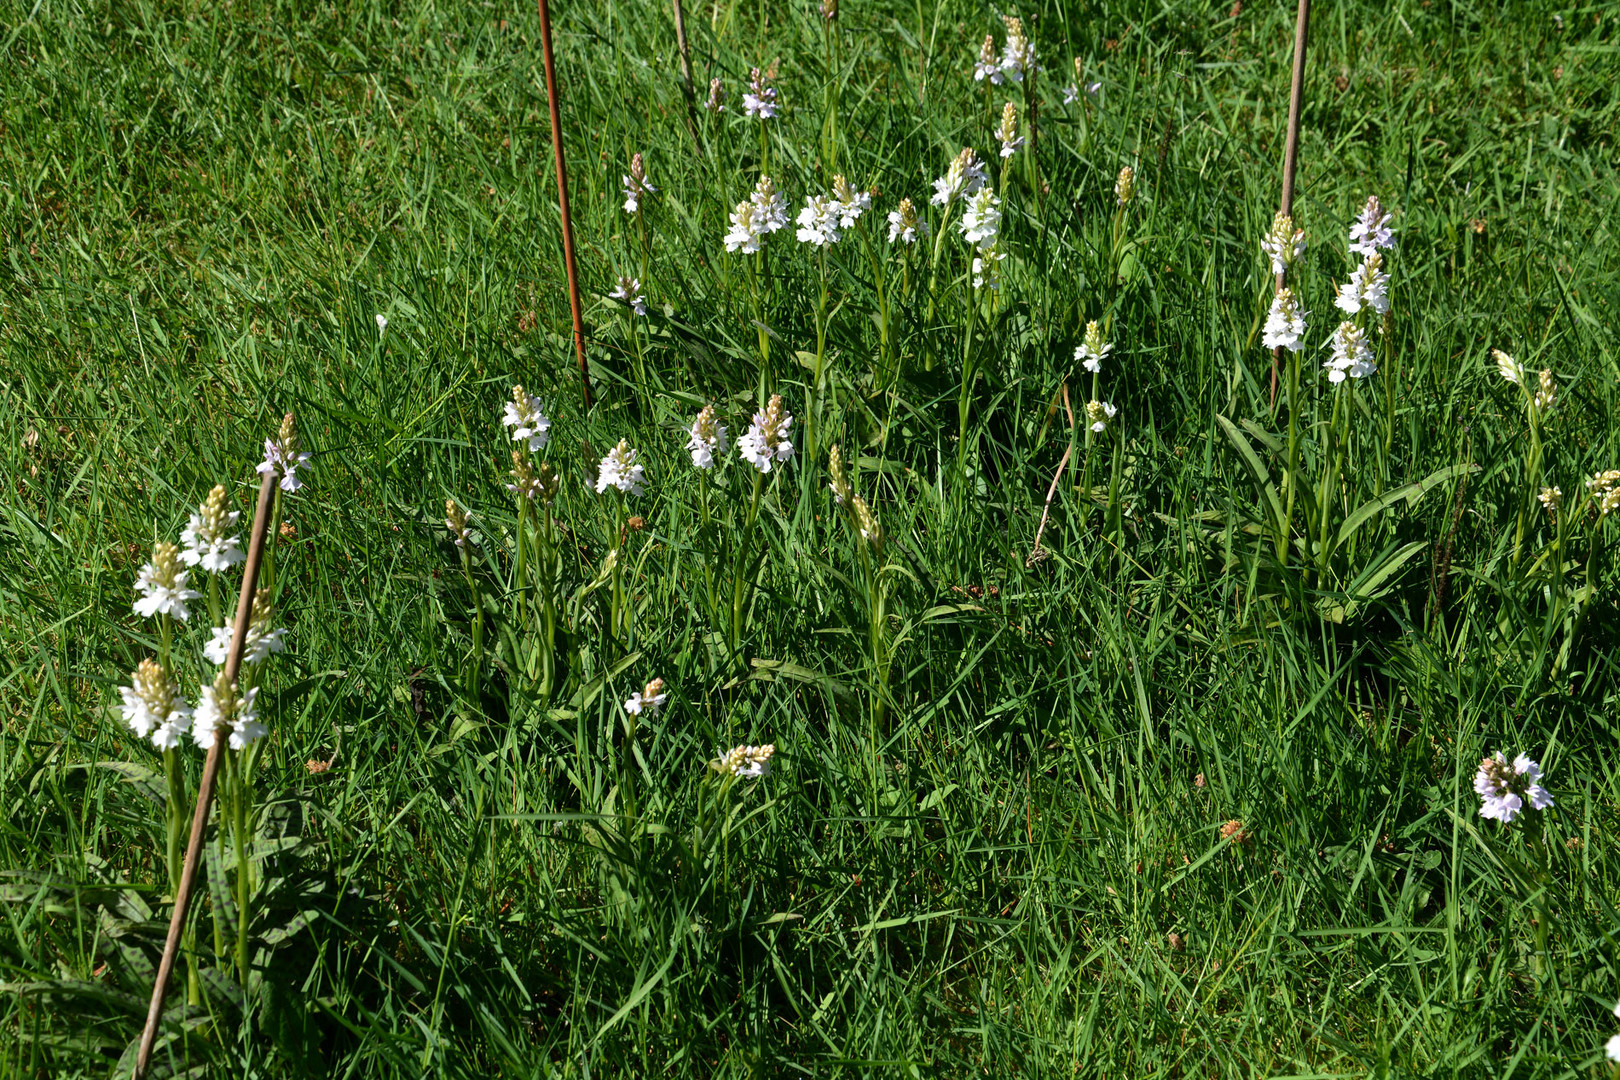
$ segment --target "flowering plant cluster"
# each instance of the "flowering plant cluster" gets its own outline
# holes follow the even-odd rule
[[[1521,752],[1510,763],[1500,750],[1481,761],[1474,778],[1473,787],[1482,800],[1480,810],[1481,817],[1509,824],[1527,808],[1538,811],[1553,806],[1553,798],[1540,783],[1542,775],[1539,764]]]

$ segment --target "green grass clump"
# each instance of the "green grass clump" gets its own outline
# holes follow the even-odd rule
[[[0,143],[0,631],[4,1076],[127,1075],[170,905],[162,758],[119,721],[117,687],[163,643],[130,609],[135,573],[219,482],[249,517],[261,445],[291,410],[314,457],[276,532],[273,596],[290,648],[264,667],[247,879],[231,844],[213,844],[157,1067],[165,1075],[348,1076],[1602,1076],[1620,980],[1616,515],[1600,516],[1586,478],[1620,465],[1615,16],[1608,8],[1358,3],[1319,8],[1311,37],[1295,217],[1310,241],[1289,279],[1311,316],[1307,350],[1277,372],[1260,340],[1273,282],[1258,247],[1277,207],[1293,22],[1291,5],[1045,5],[1020,12],[1045,70],[1018,85],[972,81],[980,43],[1007,30],[990,7],[927,5],[708,4],[687,11],[695,83],[689,108],[666,5],[614,0],[553,11],[594,407],[585,412],[575,364],[535,11],[485,5],[1,2]],[[1321,369],[1350,262],[1343,235],[1369,193],[1395,210],[1389,317],[1370,328],[1380,371],[1336,390]],[[1002,202],[997,289],[974,287],[970,248],[927,198],[963,146],[976,149]],[[687,429],[708,404],[736,442],[775,393],[793,415],[794,458],[760,475],[731,448],[712,471],[691,466]],[[1557,804],[1505,827],[1479,818],[1472,772],[1495,749],[1539,759]],[[518,383],[543,403],[557,496],[516,502],[502,406]],[[795,240],[792,217],[841,173],[875,205],[825,253]],[[767,170],[791,217],[758,257],[725,252],[728,218]],[[172,664],[190,701],[212,675],[200,615],[174,637]],[[639,453],[645,493],[595,492],[596,465],[622,439]],[[708,763],[739,743],[776,747],[766,778],[726,782]],[[1498,375],[1493,347],[1558,383],[1550,410]],[[765,126],[742,115],[750,68],[773,71],[782,114]],[[889,244],[885,216],[907,197],[934,229],[913,248]],[[619,181],[637,152],[658,189],[627,215]],[[1114,347],[1095,379],[1072,357],[1090,320]],[[1003,164],[994,134],[1010,101],[1027,144]],[[659,677],[669,701],[634,718],[621,703]],[[641,281],[645,318],[609,297],[621,275]],[[470,515],[471,543],[450,543],[445,502]],[[1119,410],[1091,433],[1088,401]]]

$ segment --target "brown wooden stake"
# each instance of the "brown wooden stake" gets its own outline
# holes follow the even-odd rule
[[[556,82],[548,4],[546,0],[538,0],[543,52],[543,59],[549,105],[551,132],[554,147],[565,264],[578,366],[581,374],[584,407],[589,410],[592,404],[573,241],[560,115],[560,104]]]
[[[1280,210],[1283,215],[1292,215],[1302,101],[1309,14],[1309,0],[1298,0],[1288,123],[1286,141],[1282,197]],[[1275,408],[1278,386],[1278,370],[1284,349],[1278,347],[1274,351],[1271,375],[1271,406]],[[1276,289],[1281,290],[1285,284],[1285,273],[1279,272],[1276,276]]]
[[[686,35],[683,10],[681,0],[672,0],[673,13],[676,31],[680,65],[687,108],[687,125],[697,151],[701,157],[703,149],[697,126],[695,94],[688,41]]]
[[[184,862],[164,949],[155,982],[133,1074],[136,1080],[141,1080],[146,1074],[162,1015],[167,985],[173,969],[187,916],[190,897],[201,854],[211,802],[226,740],[222,732],[218,733],[206,756]],[[261,483],[234,624],[232,640],[224,671],[227,681],[234,684],[239,672],[252,611],[252,604],[263,553],[276,476],[273,472],[266,474]]]

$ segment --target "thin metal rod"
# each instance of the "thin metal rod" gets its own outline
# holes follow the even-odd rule
[[[554,147],[566,274],[571,308],[574,338],[578,365],[581,376],[584,408],[590,410],[592,403],[573,241],[560,115],[560,103],[556,82],[549,12],[547,0],[538,0],[543,52],[543,61],[548,98],[552,139]]]
[[[675,25],[684,96],[686,100],[687,112],[686,117],[688,129],[698,153],[702,155],[703,149],[696,121],[696,105],[689,46],[686,34],[683,8],[680,0],[672,0],[673,13]]]
[[[168,981],[172,973],[188,912],[189,902],[201,854],[214,789],[226,739],[217,735],[206,756],[192,822],[189,840],[164,949],[158,970],[133,1074],[136,1080],[141,1080],[146,1074],[162,1014]],[[224,671],[227,681],[234,684],[240,669],[258,575],[263,556],[267,527],[276,479],[274,473],[267,473],[261,483],[234,623],[232,640]]]
[[[1310,0],[1298,0],[1287,134],[1286,139],[1283,184],[1280,212],[1292,216],[1303,91]],[[1275,408],[1278,385],[1278,370],[1283,350],[1279,347],[1274,351],[1271,375],[1271,405]],[[1280,270],[1276,276],[1276,288],[1280,291],[1285,285],[1285,274]]]

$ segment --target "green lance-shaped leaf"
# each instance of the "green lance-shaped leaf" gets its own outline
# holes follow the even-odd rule
[[[1262,492],[1271,513],[1270,525],[1279,541],[1285,537],[1287,526],[1279,495],[1266,467],[1249,442],[1233,423],[1224,416],[1217,414],[1216,419],[1222,430],[1238,451],[1249,468]]]

